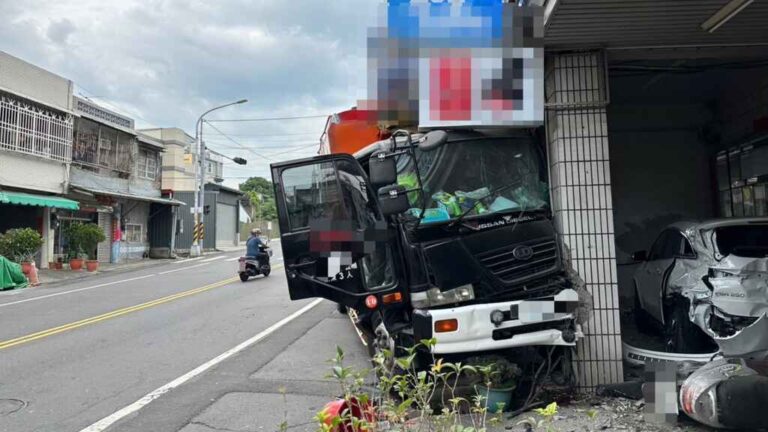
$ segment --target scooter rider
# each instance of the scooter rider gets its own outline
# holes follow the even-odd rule
[[[268,247],[260,238],[261,234],[261,230],[257,228],[251,229],[251,235],[246,244],[247,249],[246,254],[249,257],[255,257],[261,262],[268,259],[268,255],[260,251],[260,246]]]

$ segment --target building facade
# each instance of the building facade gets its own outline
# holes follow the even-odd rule
[[[69,165],[72,159],[73,126],[76,117],[72,100],[73,83],[68,80],[0,51],[0,233],[12,228],[35,228],[43,237],[43,246],[36,260],[38,266],[44,268],[55,259],[54,250],[55,239],[60,237],[61,231],[55,221],[56,212],[74,210],[79,207],[77,202],[63,198],[69,186]]]
[[[135,131],[133,119],[102,107],[91,101],[75,97],[75,110],[79,117],[75,120],[69,196],[81,202],[81,209],[75,214],[68,215],[71,219],[98,223],[103,229],[107,239],[95,251],[96,259],[102,262],[118,262],[151,257],[149,232],[158,211],[151,212],[152,203],[168,207],[165,211],[172,211],[171,207],[177,206],[181,203],[165,197],[161,194],[160,163],[164,145],[151,137],[143,136]]]
[[[162,156],[162,188],[163,192],[186,204],[185,208],[176,215],[175,230],[176,240],[174,246],[175,251],[183,254],[188,253],[193,242],[194,216],[190,210],[194,208],[196,184],[195,177],[197,163],[194,138],[178,128],[163,128],[159,129],[146,129],[139,131],[144,135],[152,137],[163,143],[165,150]],[[217,248],[236,246],[239,244],[239,214],[240,202],[245,199],[244,195],[238,190],[223,186],[223,164],[224,156],[212,150],[207,150],[204,166],[205,195],[203,248],[209,250]]]

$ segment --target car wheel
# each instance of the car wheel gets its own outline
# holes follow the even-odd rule
[[[247,273],[245,272],[241,273],[239,275],[241,281],[244,282],[248,281],[249,277]]]
[[[677,300],[668,307],[665,314],[664,335],[665,348],[667,352],[682,353],[687,354],[708,352],[708,349],[711,344],[711,340],[700,328],[690,321],[688,314],[689,305],[687,301]]]
[[[639,293],[636,287],[634,294],[634,303],[633,316],[636,327],[639,331],[643,333],[650,334],[654,333],[655,329],[658,333],[658,327],[654,329],[652,317],[642,307],[639,296]]]

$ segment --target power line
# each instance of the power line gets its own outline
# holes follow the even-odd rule
[[[251,138],[272,137],[295,136],[308,135],[315,135],[318,133],[315,131],[311,132],[295,133],[269,134],[226,134],[232,137],[247,137]],[[219,133],[209,133],[209,135],[222,135]]]
[[[329,116],[327,115],[316,115],[304,116],[286,117],[264,118],[236,119],[207,120],[206,121],[207,123],[216,122],[254,122],[267,121],[290,120],[304,119],[319,118],[326,118]]]
[[[268,161],[272,161],[273,160],[252,150],[244,146],[227,135],[221,131],[213,125],[209,123],[209,126],[220,133],[228,139],[228,140],[237,145],[243,149],[247,151]],[[205,123],[208,123],[208,120],[204,120]]]

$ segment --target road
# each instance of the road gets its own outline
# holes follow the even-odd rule
[[[0,431],[79,431],[115,413],[215,358],[250,340],[246,348],[258,351],[259,338],[274,330],[275,323],[287,324],[297,311],[318,313],[312,300],[293,302],[289,300],[278,248],[273,264],[277,267],[269,278],[255,278],[245,284],[236,279],[237,253],[227,253],[119,274],[114,274],[51,288],[28,289],[18,294],[0,293]],[[157,422],[144,430],[178,430],[185,422],[184,415],[159,415]],[[314,324],[308,323],[280,336],[282,340],[296,340]],[[272,344],[272,356],[280,354],[279,344]],[[331,306],[323,303],[318,309],[330,314]],[[134,413],[130,418],[142,420]]]

